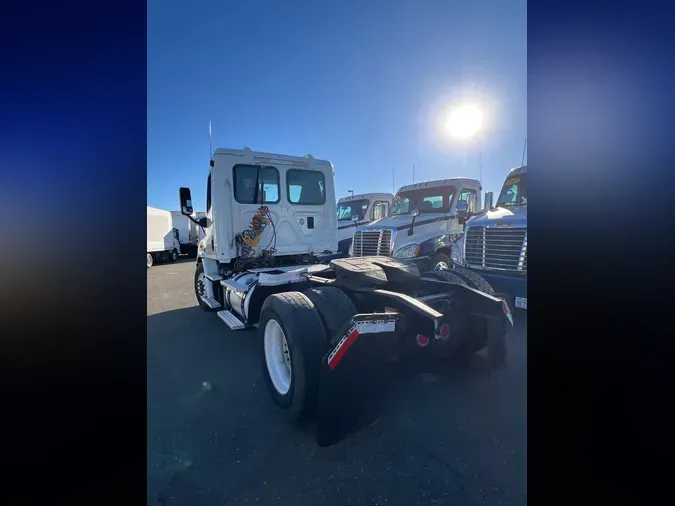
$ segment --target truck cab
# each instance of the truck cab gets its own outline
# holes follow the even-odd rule
[[[304,157],[257,152],[245,149],[218,149],[214,152],[206,180],[206,214],[201,220],[205,231],[204,238],[200,241],[197,262],[203,262],[206,275],[226,277],[238,271],[257,266],[277,266],[309,261],[316,254],[337,253],[337,230],[333,167],[329,161],[316,159],[309,155]],[[188,209],[180,209],[185,213]]]
[[[476,203],[480,201],[482,188],[479,180],[457,177],[408,185],[400,188],[395,195],[388,217],[358,228],[355,233],[349,254],[356,257],[374,255],[391,256],[399,260],[418,264],[421,271],[432,270],[448,270],[452,264],[452,246],[462,235],[465,222],[476,209]]]
[[[456,264],[479,273],[499,292],[507,296],[517,308],[527,309],[527,166],[520,166],[509,171],[498,197],[494,209],[491,204],[486,204],[486,212],[472,219],[467,223],[464,237],[458,244],[459,255],[453,258]]]
[[[347,254],[353,238],[354,231],[359,227],[384,218],[388,215],[394,195],[390,193],[365,193],[341,198],[337,204],[338,236],[338,250],[342,253]]]

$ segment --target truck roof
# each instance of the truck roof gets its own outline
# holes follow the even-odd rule
[[[431,181],[418,183],[413,184],[404,186],[399,189],[397,193],[403,191],[408,191],[416,189],[423,188],[443,186],[449,185],[458,186],[465,184],[478,184],[480,187],[480,181],[471,178],[457,177],[450,178]]]
[[[338,201],[338,203],[347,201],[363,199],[379,198],[388,199],[393,199],[393,194],[389,193],[365,193],[363,194],[359,194],[351,196],[340,198]]]
[[[220,154],[231,156],[253,157],[255,163],[266,163],[280,165],[299,165],[311,169],[315,166],[320,165],[327,165],[333,167],[329,161],[315,158],[310,154],[303,156],[286,155],[252,150],[247,146],[242,149],[228,148],[217,148],[214,152],[214,156]]]
[[[518,174],[527,174],[527,165],[522,165],[524,166],[513,168],[509,171],[509,172],[508,176],[512,176]]]

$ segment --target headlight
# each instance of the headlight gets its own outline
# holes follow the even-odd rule
[[[409,258],[413,258],[417,256],[419,252],[419,244],[412,244],[403,247],[396,251],[393,258],[403,258],[401,259]]]
[[[459,244],[452,244],[451,249],[451,261],[455,264],[461,266],[465,265],[464,264],[463,257],[461,249],[461,243]]]

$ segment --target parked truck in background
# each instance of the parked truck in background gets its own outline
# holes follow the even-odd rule
[[[147,206],[147,268],[151,267],[156,260],[175,262],[178,258],[180,250],[179,234],[173,223],[173,217],[171,212]]]
[[[486,279],[497,292],[507,297],[515,307],[527,310],[527,165],[511,169],[505,180],[494,207],[491,202],[491,194],[486,195],[486,212],[470,220],[466,225],[463,239],[458,242],[453,260],[456,265],[478,273]]]
[[[348,253],[356,229],[362,226],[378,220],[387,216],[394,196],[390,193],[365,193],[341,198],[337,204],[338,236],[338,250],[344,254]]]
[[[357,257],[373,255],[390,256],[398,260],[417,264],[421,271],[448,270],[452,265],[452,247],[462,234],[465,221],[470,218],[481,198],[481,183],[475,179],[456,177],[445,179],[418,183],[402,187],[396,192],[388,217],[358,228],[354,235],[348,255]]]
[[[192,220],[187,216],[183,215],[180,211],[171,211],[173,221],[173,225],[178,231],[178,237],[180,245],[180,253],[189,255],[190,256],[196,256],[198,247],[200,227]],[[198,219],[197,213],[194,213],[193,218]]]

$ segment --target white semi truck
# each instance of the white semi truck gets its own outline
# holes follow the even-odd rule
[[[171,212],[147,206],[147,267],[149,268],[158,260],[175,262],[178,258],[180,247],[178,232],[173,223],[173,217]]]
[[[338,250],[342,253],[347,253],[351,245],[354,232],[359,227],[378,220],[387,216],[393,199],[393,194],[389,193],[366,193],[341,198],[337,204],[338,236]]]
[[[355,233],[349,252],[350,256],[359,257],[373,255],[384,255],[409,263],[416,263],[421,271],[448,270],[452,265],[453,246],[463,234],[464,224],[475,213],[477,204],[481,197],[481,185],[478,180],[467,178],[457,177],[418,183],[401,187],[397,192],[387,217],[359,228]]]
[[[316,420],[318,445],[327,446],[346,436],[361,404],[354,399],[379,366],[390,356],[429,355],[467,363],[476,351],[486,348],[489,360],[496,366],[504,361],[506,327],[512,323],[510,306],[502,299],[485,292],[487,284],[479,275],[467,270],[421,273],[416,267],[385,257],[339,258],[333,166],[327,161],[313,158],[264,153],[245,149],[216,149],[206,179],[206,216],[195,221],[207,231],[200,244],[193,283],[198,304],[205,310],[215,312],[230,330],[259,329],[261,371],[271,399],[291,420]],[[180,188],[180,211],[192,218],[193,210],[190,188]]]

